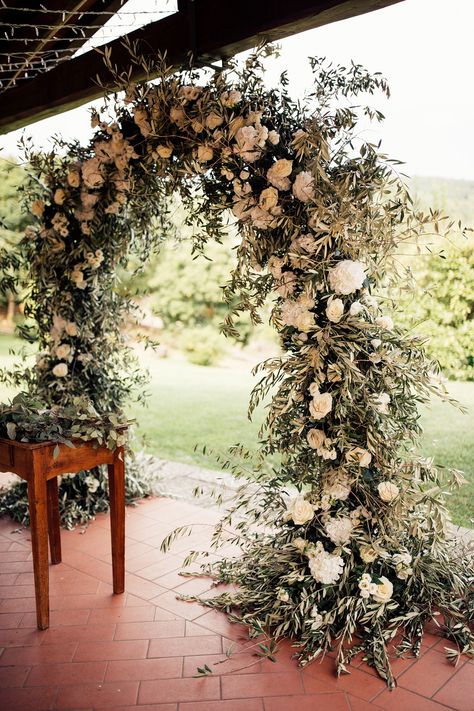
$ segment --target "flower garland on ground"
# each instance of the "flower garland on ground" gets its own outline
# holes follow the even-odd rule
[[[33,211],[39,222],[29,233],[32,269],[49,259],[51,301],[44,310],[43,285],[34,294],[36,306],[33,311],[44,349],[31,382],[52,400],[66,400],[80,388],[103,408],[97,385],[103,378],[111,389],[107,406],[115,406],[123,394],[124,384],[116,379],[119,335],[112,274],[134,239],[147,239],[153,218],[160,213],[164,198],[178,191],[196,228],[195,249],[203,248],[207,239],[220,239],[229,211],[236,219],[242,236],[238,264],[225,293],[238,301],[225,326],[229,333],[237,332],[232,317],[245,309],[257,320],[259,307],[270,294],[275,299],[272,319],[281,336],[284,355],[261,365],[267,371],[252,395],[251,408],[272,391],[258,459],[280,456],[279,466],[256,465],[252,474],[258,485],[245,489],[216,532],[216,542],[237,513],[246,512],[245,520],[237,519],[233,540],[241,546],[243,555],[208,568],[221,580],[236,582],[240,589],[205,602],[216,607],[239,610],[239,618],[255,628],[294,638],[302,664],[338,645],[337,670],[341,671],[358,651],[393,685],[387,646],[399,629],[404,630],[399,649],[419,650],[424,623],[439,612],[445,630],[464,651],[472,650],[470,588],[473,572],[447,539],[442,477],[432,463],[416,456],[410,448],[419,435],[418,405],[440,390],[435,364],[426,360],[420,339],[395,327],[380,285],[398,276],[392,256],[399,241],[416,239],[439,216],[415,214],[403,184],[373,145],[356,140],[360,115],[381,118],[374,110],[353,108],[355,95],[388,90],[383,79],[354,65],[348,70],[311,59],[316,80],[310,108],[295,104],[287,94],[285,76],[278,91],[263,85],[261,60],[257,52],[240,71],[234,67],[213,75],[204,86],[196,72],[174,73],[163,65],[157,83],[127,86],[124,100],[116,96],[113,120],[93,114],[94,137],[86,150],[73,145],[65,156],[44,157]],[[285,487],[297,488],[297,496],[285,495]]]

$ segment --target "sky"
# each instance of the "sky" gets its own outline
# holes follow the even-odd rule
[[[381,98],[373,102],[386,116],[385,124],[375,126],[367,136],[373,140],[382,139],[382,146],[389,155],[405,162],[404,172],[409,174],[474,180],[474,93],[472,89],[472,75],[474,67],[473,33],[474,23],[474,4],[471,0],[409,0],[405,0],[393,6],[296,35],[281,41],[281,58],[273,61],[268,70],[269,82],[276,81],[282,69],[287,69],[290,77],[290,91],[295,96],[302,96],[311,87],[311,76],[307,56],[324,56],[336,63],[346,63],[352,60],[364,65],[370,70],[382,72],[389,81],[392,95],[388,101]],[[49,136],[56,134],[86,142],[90,136],[89,105],[36,123],[23,130],[0,136],[0,155],[18,155],[17,142],[22,132],[31,135],[36,147],[47,147]],[[131,0],[128,9],[138,10],[145,6],[148,12],[159,7],[173,10],[173,3],[161,0]],[[128,23],[135,19],[128,16]],[[147,20],[155,19],[149,14]]]

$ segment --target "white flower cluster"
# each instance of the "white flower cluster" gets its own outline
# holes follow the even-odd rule
[[[310,310],[314,305],[314,300],[307,293],[303,292],[295,301],[285,300],[281,309],[281,318],[286,325],[295,327],[300,331],[305,333],[311,330],[314,326],[314,315]]]
[[[292,520],[297,525],[303,525],[310,522],[314,517],[314,506],[308,501],[307,501],[303,495],[299,495],[288,501],[287,510],[285,516],[285,520]]]
[[[315,545],[308,548],[306,554],[308,557],[308,564],[312,575],[314,579],[324,585],[329,585],[334,584],[339,580],[344,568],[344,561],[340,556],[327,552],[324,548],[322,543],[319,540]]]
[[[357,523],[348,516],[341,516],[339,517],[329,518],[325,523],[325,531],[332,542],[337,546],[342,546],[349,542],[354,528]]]
[[[334,267],[329,270],[329,283],[331,288],[336,294],[347,295],[361,289],[366,278],[366,267],[362,262],[349,260],[342,260]]]
[[[413,570],[411,566],[412,562],[412,558],[411,554],[407,551],[402,553],[394,554],[392,557],[392,561],[395,565],[397,577],[402,580],[405,580],[413,574]]]

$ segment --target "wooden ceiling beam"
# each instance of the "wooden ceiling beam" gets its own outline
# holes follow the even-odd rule
[[[170,65],[177,66],[186,63],[192,50],[201,58],[226,58],[255,46],[263,39],[275,41],[296,33],[392,5],[402,0],[290,0],[267,0],[263,3],[252,0],[240,0],[235,7],[219,0],[180,0],[178,12],[130,33],[128,37],[132,41],[138,41],[142,53],[151,55],[158,51],[166,53]],[[97,81],[98,77],[102,85],[110,85],[112,79],[98,52],[93,50],[64,62],[53,69],[0,95],[0,134],[23,127],[31,123],[76,107],[104,95]],[[131,65],[128,51],[120,38],[105,45],[110,49],[113,64],[121,71],[127,71]],[[132,80],[139,81],[147,78],[139,67],[132,67]]]

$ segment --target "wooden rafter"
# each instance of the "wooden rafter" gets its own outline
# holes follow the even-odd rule
[[[130,33],[129,40],[138,42],[143,53],[166,52],[171,65],[180,65],[187,61],[191,51],[205,59],[225,58],[255,46],[263,39],[278,40],[293,34],[395,4],[402,0],[290,0],[268,0],[261,2],[254,0],[240,0],[236,8],[221,0],[179,0],[178,12]],[[0,101],[0,133],[5,133],[38,120],[70,109],[99,97],[104,93],[97,80],[106,86],[112,80],[98,52],[93,50],[71,59],[3,94]],[[130,65],[128,51],[120,38],[106,45],[110,50],[113,63],[120,72],[128,70]],[[141,69],[135,66],[132,70],[132,80],[139,81],[145,78]]]

